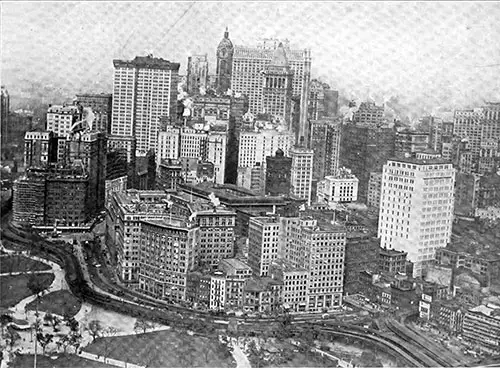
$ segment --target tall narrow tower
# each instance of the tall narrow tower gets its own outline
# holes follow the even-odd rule
[[[291,108],[293,72],[290,67],[288,61],[284,47],[281,42],[278,47],[274,52],[273,58],[271,62],[266,68],[263,74],[262,108],[264,112],[285,122],[289,129],[291,126]]]
[[[217,93],[223,94],[227,92],[231,87],[231,81],[232,65],[234,49],[233,45],[229,38],[229,33],[227,27],[223,39],[219,44],[217,50],[217,67],[216,71],[217,79]]]

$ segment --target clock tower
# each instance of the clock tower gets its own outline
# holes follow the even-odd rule
[[[219,94],[223,94],[227,92],[231,87],[231,82],[232,64],[234,48],[232,43],[229,38],[229,33],[227,27],[223,39],[219,44],[217,50],[217,68],[216,72],[217,80],[217,91]]]

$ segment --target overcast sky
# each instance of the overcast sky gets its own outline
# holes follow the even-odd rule
[[[313,77],[320,77],[347,98],[363,99],[370,97],[379,102],[397,96],[401,102],[430,111],[440,106],[461,107],[489,100],[500,101],[500,2],[460,2],[435,3],[363,2],[322,3],[302,2],[200,2],[148,2],[2,3],[2,82],[13,96],[29,94],[40,83],[49,91],[56,91],[63,95],[86,91],[111,92],[114,58],[130,59],[148,53],[180,63],[184,74],[188,55],[208,53],[212,74],[215,70],[215,50],[227,25],[233,44],[252,44],[262,37],[288,38],[294,46],[311,49],[313,60]]]

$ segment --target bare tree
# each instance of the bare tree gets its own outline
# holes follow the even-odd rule
[[[147,320],[146,320],[142,318],[138,318],[135,323],[134,328],[134,329],[138,335],[141,330],[144,335],[147,331],[147,330],[153,327],[153,324]]]
[[[53,341],[53,337],[55,337],[51,334],[43,334],[42,332],[38,332],[36,335],[37,340],[43,350],[43,354],[45,355],[46,349],[49,344]]]
[[[117,329],[111,326],[110,327],[103,329],[102,333],[103,337],[102,341],[104,349],[104,353],[103,353],[105,360],[106,364],[106,360],[111,352],[111,349],[113,345],[113,340],[110,338],[116,335],[118,331]]]

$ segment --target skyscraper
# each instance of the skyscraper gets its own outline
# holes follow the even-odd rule
[[[292,89],[293,72],[290,67],[288,62],[283,44],[281,42],[275,51],[272,59],[269,65],[268,64],[263,73],[264,80],[262,94],[262,112],[270,115],[276,119],[284,123],[290,129],[291,125]]]
[[[114,77],[111,134],[115,135],[134,136],[138,139],[136,148],[137,156],[145,156],[150,149],[156,149],[161,117],[176,117],[178,72],[180,67],[180,63],[175,63],[150,55],[145,57],[137,56],[133,61],[114,60]]]
[[[46,130],[51,131],[55,133],[59,136],[65,137],[69,133],[72,131],[73,125],[82,119],[82,113],[83,109],[77,106],[69,105],[70,106],[62,105],[49,105],[46,116]]]
[[[283,47],[290,68],[293,72],[292,87],[292,96],[300,96],[300,123],[298,136],[306,137],[307,123],[307,113],[309,93],[309,86],[311,66],[311,55],[310,50],[291,50],[287,41],[282,42],[266,40],[257,47],[235,46],[232,61],[231,87],[234,92],[238,92],[248,96],[249,100],[249,111],[253,114],[263,113],[264,108],[262,95],[264,91],[266,80],[262,75],[268,65],[272,63],[273,58],[277,49]]]
[[[234,48],[232,43],[229,38],[229,33],[227,27],[223,38],[218,46],[216,55],[217,57],[216,82],[216,89],[219,94],[225,94],[228,90],[232,88],[231,73],[232,75],[233,60]]]
[[[208,84],[208,65],[207,54],[203,55],[196,55],[188,57],[187,76],[187,92],[190,94],[198,94],[202,91],[206,91]]]
[[[292,158],[291,177],[291,188],[290,193],[291,195],[304,200],[310,205],[311,201],[312,180],[313,164],[313,160],[314,152],[311,150],[299,147],[295,147],[290,150],[290,157]]]
[[[79,105],[84,108],[86,107],[91,108],[93,112],[97,114],[93,123],[92,130],[97,130],[109,133],[111,125],[112,103],[112,95],[103,93],[98,94],[88,93],[83,94],[77,94],[74,101],[75,105]]]
[[[450,240],[453,217],[455,170],[450,162],[441,159],[429,160],[419,160],[408,158],[400,158],[387,161],[383,168],[383,173],[380,205],[378,235],[381,239],[380,247],[408,252],[408,259],[414,263],[414,277],[420,277],[425,264],[434,261],[435,249],[445,247]]]
[[[0,102],[0,115],[1,137],[1,143],[2,147],[5,147],[7,142],[9,138],[9,123],[10,99],[9,94],[7,90],[4,86],[1,86]]]

